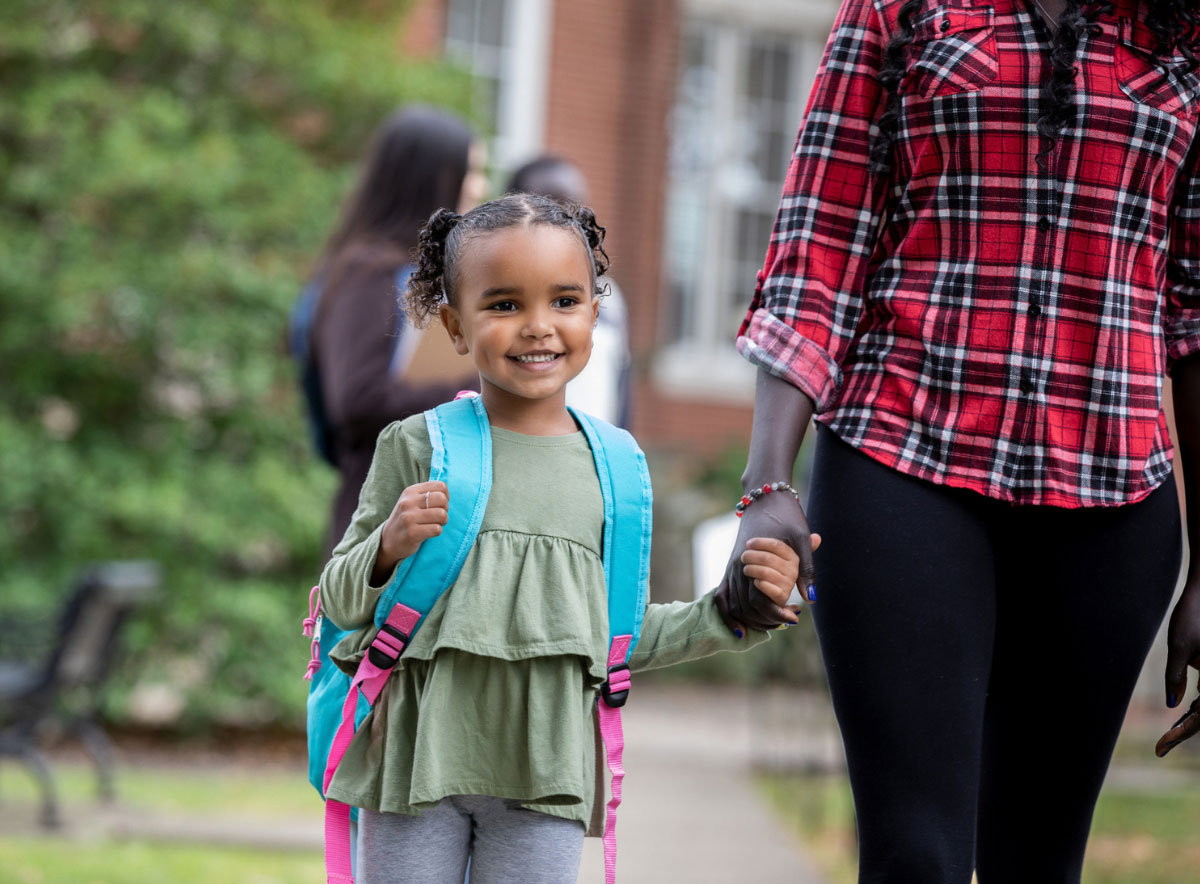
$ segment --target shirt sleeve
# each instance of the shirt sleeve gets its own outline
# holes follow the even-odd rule
[[[877,79],[886,40],[883,20],[871,0],[844,0],[819,67],[785,181],[777,218],[752,302],[738,334],[737,350],[754,365],[799,387],[823,412],[834,404],[840,380],[839,368],[859,322],[866,274],[882,214],[886,185],[881,175],[868,172],[869,151],[877,117],[882,113],[885,94]]]
[[[712,655],[721,651],[744,651],[769,639],[769,634],[752,630],[744,638],[738,639],[721,620],[712,592],[695,601],[664,604],[651,604],[647,606],[638,643],[630,659],[630,670],[635,671],[660,668]]]
[[[1200,352],[1200,136],[1194,140],[1176,186],[1176,196],[1170,211],[1169,250],[1166,268],[1167,286],[1163,323],[1169,364]]]
[[[429,456],[427,438],[418,438],[425,432],[423,416],[417,416],[407,421],[390,425],[379,435],[370,469],[360,493],[358,505],[344,536],[334,549],[320,579],[322,611],[341,629],[356,629],[372,623],[379,596],[388,581],[376,586],[370,580],[378,550],[382,528],[405,487],[424,480],[428,473]]]

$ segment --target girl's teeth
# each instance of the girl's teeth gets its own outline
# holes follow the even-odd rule
[[[556,358],[556,354],[538,354],[536,355],[524,355],[516,357],[518,361],[526,363],[537,362],[549,362]]]

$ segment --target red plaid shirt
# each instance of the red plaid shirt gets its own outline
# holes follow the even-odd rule
[[[759,285],[738,339],[739,352],[761,368],[792,383],[816,401],[820,421],[868,455],[905,473],[1011,502],[1071,507],[1124,504],[1145,496],[1171,473],[1171,446],[1161,405],[1163,379],[1170,362],[1200,350],[1200,165],[1192,148],[1200,102],[1200,76],[1175,57],[1158,69],[1148,55],[1154,40],[1130,0],[1096,20],[1100,30],[1081,39],[1075,120],[1059,139],[1045,172],[1035,163],[1039,85],[1048,72],[1049,30],[1027,0],[932,0],[914,19],[916,35],[900,90],[903,104],[890,179],[867,172],[868,147],[885,98],[876,75],[902,0],[845,0],[825,51],[793,157]]]

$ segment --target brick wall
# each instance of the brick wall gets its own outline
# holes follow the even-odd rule
[[[441,53],[445,37],[445,0],[414,0],[400,35],[399,44],[402,52],[410,57],[424,58]]]
[[[668,117],[674,98],[680,34],[680,12],[677,0],[607,0],[603,3],[555,0],[546,96],[545,149],[569,157],[581,167],[591,187],[595,212],[608,229],[607,244],[614,275],[629,303],[631,342],[635,363],[634,429],[643,445],[681,449],[699,455],[713,454],[733,441],[748,439],[751,409],[696,400],[675,400],[654,389],[647,376],[659,333],[658,323],[664,295],[662,252],[669,131]],[[403,43],[417,53],[442,45],[446,0],[416,0]]]

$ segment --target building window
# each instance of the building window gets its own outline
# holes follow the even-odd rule
[[[509,49],[506,37],[506,28],[508,0],[448,0],[446,11],[446,32],[445,45],[447,56],[473,72],[475,82],[474,109],[484,122],[493,128],[497,125],[504,77],[507,70]]]
[[[472,72],[476,81],[475,112],[493,135],[492,150],[493,165],[504,174],[542,149],[545,112],[545,96],[551,28],[552,0],[447,0],[445,50],[447,56]]]
[[[669,303],[665,326],[670,338],[659,367],[659,381],[676,392],[728,393],[742,399],[752,389],[753,372],[735,354],[734,335],[751,297],[771,231],[796,133],[827,32],[806,28],[794,33],[696,16],[685,23],[675,105],[672,113],[665,246]]]

